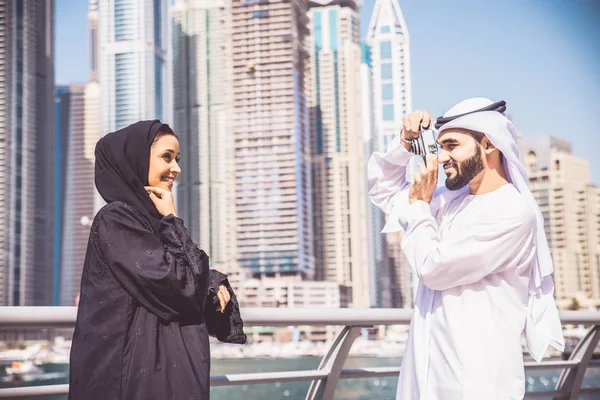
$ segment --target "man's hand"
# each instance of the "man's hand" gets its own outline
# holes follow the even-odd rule
[[[438,179],[438,164],[436,155],[428,154],[426,158],[427,167],[423,163],[419,163],[420,173],[414,175],[414,178],[409,191],[409,200],[411,204],[419,200],[425,201],[426,203],[430,203],[437,185]]]
[[[408,141],[414,140],[419,137],[421,124],[424,128],[428,128],[431,124],[431,117],[429,112],[425,111],[421,111],[417,110],[412,112],[405,117],[403,121],[403,129],[401,134],[402,138]],[[411,149],[411,145],[407,143],[403,142],[405,148],[410,151]]]

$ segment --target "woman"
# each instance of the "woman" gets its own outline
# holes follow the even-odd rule
[[[246,342],[237,301],[225,275],[209,269],[208,256],[193,243],[189,232],[177,216],[171,190],[180,170],[178,165],[179,147],[177,138],[168,126],[157,120],[139,122],[104,137],[96,145],[95,183],[99,193],[108,204],[98,212],[92,224],[81,284],[81,293],[70,358],[70,399],[124,399],[188,399],[203,400],[209,398],[210,364],[209,333],[222,341],[242,344]]]

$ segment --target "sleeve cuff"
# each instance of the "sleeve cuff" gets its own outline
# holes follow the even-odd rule
[[[172,214],[169,214],[165,216],[160,220],[161,225],[165,224],[168,225],[178,225],[183,224],[183,220],[180,218]]]
[[[390,144],[385,156],[385,160],[390,163],[396,165],[408,165],[411,159],[415,155],[409,151],[403,146],[398,137]]]
[[[169,222],[174,222],[175,220],[179,220],[181,219],[172,214],[168,214],[162,218],[162,221]]]
[[[416,222],[424,219],[431,218],[432,216],[430,204],[427,203],[421,200],[418,200],[402,210],[398,215],[398,219],[400,223],[406,230],[412,225]]]
[[[209,290],[213,290],[216,293],[218,290],[220,285],[224,285],[228,286],[228,275],[222,273],[216,270],[210,268],[209,273]]]
[[[168,214],[168,215],[162,218],[159,222],[159,232],[158,232],[161,237],[165,237],[165,235],[170,236],[178,232],[182,232],[182,229],[186,230],[183,220],[181,218],[177,217],[172,214]]]

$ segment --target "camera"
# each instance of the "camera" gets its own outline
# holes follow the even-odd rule
[[[429,154],[435,154],[437,157],[438,151],[437,136],[437,132],[433,129],[429,128],[425,129],[421,126],[419,137],[414,139],[412,143],[412,152],[417,155],[421,156],[426,162],[426,156]]]

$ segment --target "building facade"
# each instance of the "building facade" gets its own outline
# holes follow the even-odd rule
[[[183,156],[181,164],[182,172],[178,178],[177,195],[177,210],[191,231],[194,239],[210,256],[212,267],[229,275],[229,279],[235,281],[239,271],[236,258],[234,145],[232,125],[232,77],[231,0],[181,0],[176,2],[172,11],[173,23],[173,73],[174,113],[173,126],[179,138]]]
[[[365,154],[362,125],[361,89],[361,48],[359,36],[359,16],[356,1],[309,1],[309,32],[306,43],[309,59],[306,70],[306,89],[310,120],[313,189],[313,215],[315,270],[317,279],[334,282],[346,288],[350,307],[371,307],[371,302],[368,248],[366,177],[365,172]]]
[[[54,52],[53,48],[54,26],[54,0],[0,0],[0,202],[3,206],[0,212],[0,306],[52,305],[54,251],[55,243],[48,239],[54,236],[55,190],[55,150],[59,151],[53,129]]]
[[[252,308],[268,307],[281,308],[335,308],[346,307],[338,284],[334,282],[312,281],[303,281],[299,275],[294,279],[276,279],[272,278],[252,279],[245,280],[238,285],[237,293],[241,307]],[[278,333],[286,332],[284,341],[305,339],[312,341],[332,341],[340,328],[332,326],[299,326],[294,328],[288,327],[277,330],[270,327],[251,327],[247,332],[252,341],[277,340]]]
[[[239,266],[253,276],[276,276],[283,278],[299,275],[309,277],[313,274],[312,227],[309,132],[305,94],[305,62],[307,55],[304,44],[307,30],[306,2],[299,0],[232,0],[232,91],[234,112],[231,119],[234,144],[235,174],[235,217],[236,255]]]
[[[550,247],[554,265],[555,296],[559,307],[569,309],[575,302],[584,307],[600,307],[600,254],[599,250],[600,218],[599,211],[600,191],[590,183],[590,171],[588,162],[573,155],[570,143],[551,137],[541,137],[534,139],[520,139],[519,144],[522,160],[526,166],[529,177],[530,188],[540,207],[544,218],[546,236]]]
[[[367,44],[370,50],[369,64],[371,69],[373,126],[371,138],[371,151],[385,152],[392,141],[402,130],[404,116],[412,111],[412,102],[410,60],[410,38],[403,14],[397,0],[376,0],[366,37]],[[375,237],[371,240],[373,251],[371,261],[377,281],[375,290],[378,307],[398,307],[411,308],[413,303],[412,285],[413,281],[409,267],[400,247],[401,234],[381,234],[384,225],[385,217],[381,211],[369,203],[370,233]]]
[[[63,149],[61,155],[62,165],[60,177],[62,192],[56,217],[58,230],[61,238],[55,271],[55,303],[66,306],[74,305],[79,294],[81,278],[91,223],[95,214],[94,201],[95,194],[94,179],[94,147],[99,135],[99,122],[98,115],[99,93],[96,82],[87,84],[75,84],[56,88],[56,124],[61,133]]]
[[[101,98],[102,132],[107,133],[120,129],[140,120],[157,119],[169,123],[171,118],[170,86],[169,81],[170,77],[168,45],[170,40],[168,27],[169,23],[167,4],[167,0],[98,0],[98,7],[99,63],[99,81],[102,89]]]

